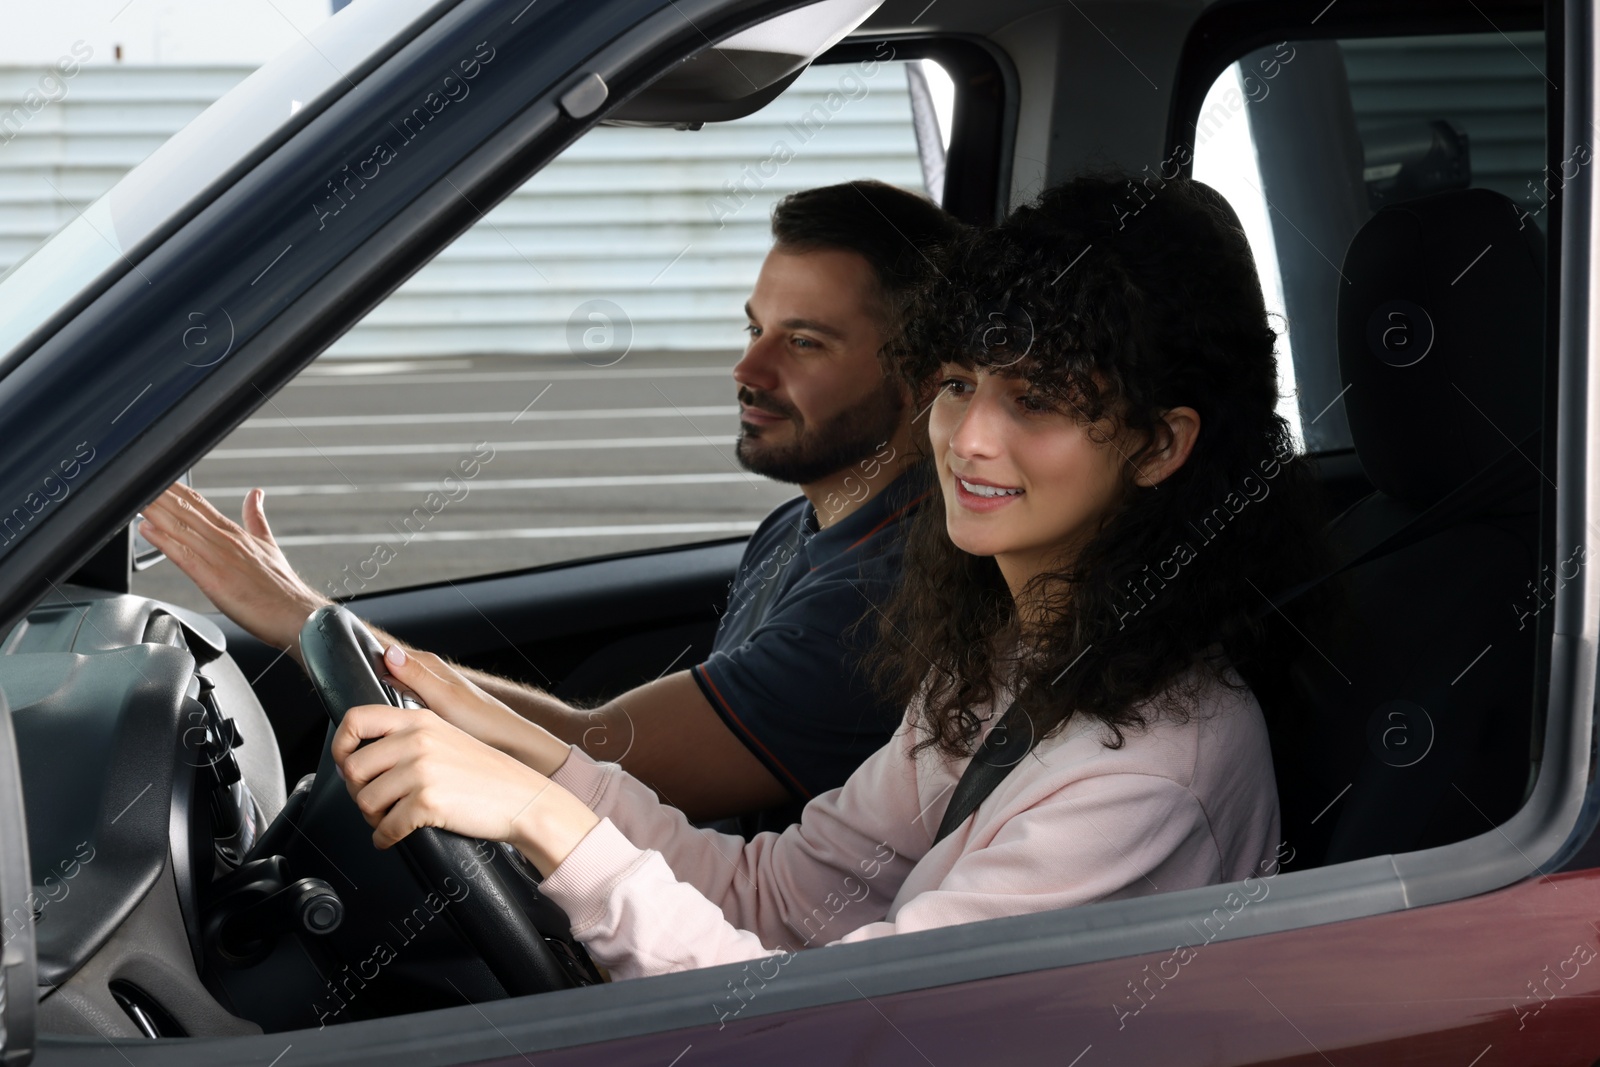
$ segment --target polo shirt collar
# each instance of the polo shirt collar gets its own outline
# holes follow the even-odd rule
[[[823,529],[817,529],[817,509],[808,501],[804,511],[805,551],[809,566],[813,569],[857,547],[885,528],[910,515],[932,492],[915,493],[915,465],[901,473],[887,486],[854,512]]]

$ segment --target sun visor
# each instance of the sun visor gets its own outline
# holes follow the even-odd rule
[[[883,0],[822,0],[748,28],[681,61],[607,117],[602,125],[655,125],[690,126],[739,118],[757,111],[778,96],[817,57],[861,24]]]

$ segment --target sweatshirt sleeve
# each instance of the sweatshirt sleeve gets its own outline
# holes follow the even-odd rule
[[[1093,902],[1137,896],[1222,881],[1222,858],[1201,803],[1188,788],[1168,778],[1140,773],[1110,773],[1077,779],[1023,806],[1014,806],[985,840],[963,842],[962,853],[937,886],[909,898],[890,920],[860,926],[837,939],[846,942],[994,918],[1062,909]],[[957,830],[944,843],[963,837]]]
[[[569,914],[575,936],[618,977],[659,973],[745,959],[832,941],[848,930],[883,917],[905,877],[929,843],[917,817],[915,764],[898,748],[905,740],[900,734],[861,765],[845,785],[808,803],[801,822],[780,833],[766,832],[751,840],[693,827],[677,809],[660,803],[653,792],[614,764],[599,764],[575,748],[553,778],[603,818],[542,884],[543,891]]]
[[[677,880],[659,852],[637,849],[608,818],[598,822],[540,888],[569,914],[572,934],[615,979],[634,978],[786,953],[784,949],[767,949],[756,936],[727,922],[715,904],[693,887]]]
[[[915,766],[897,747],[899,735],[840,788],[813,800],[799,825],[748,841],[690,827],[680,814],[657,803],[652,792],[611,765],[598,765],[576,750],[555,778],[606,817],[544,883],[544,891],[568,912],[575,936],[617,977],[635,977],[772,955],[797,948],[1065,907],[1219,880],[1222,862],[1203,810],[1189,789],[1162,776],[1132,773],[1101,774],[1023,792],[980,841],[971,821],[939,845],[957,856],[945,877],[888,916],[889,906],[914,863],[928,850],[928,833],[916,809]],[[635,847],[644,839],[661,848],[659,853]]]

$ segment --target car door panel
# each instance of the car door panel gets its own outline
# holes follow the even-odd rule
[[[756,1017],[765,988],[781,986],[782,975],[749,982],[725,1004],[742,1015],[694,1029],[541,1055],[542,1064],[657,1065],[685,1052],[704,1065],[748,1063],[780,1049],[786,1063],[1118,1064],[1207,1065],[1395,1065],[1542,1064],[1590,1067],[1600,1049],[1591,1018],[1600,989],[1600,933],[1593,918],[1600,903],[1600,872],[1589,870],[1523,882],[1495,893],[1420,909],[1236,940],[1212,940],[1223,925],[1238,922],[1252,903],[1194,916],[1194,937],[1170,951],[890,995],[878,995]]]

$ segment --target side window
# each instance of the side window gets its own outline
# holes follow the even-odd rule
[[[770,244],[770,208],[789,192],[859,178],[875,178],[939,198],[953,91],[949,77],[931,62],[901,60],[884,44],[873,59],[808,69],[771,104],[747,118],[690,129],[622,125],[594,128],[417,273],[195,466],[193,484],[225,512],[236,517],[249,488],[264,486],[269,521],[292,563],[319,591],[342,596],[524,568],[570,559],[741,536],[796,489],[745,472],[733,456],[738,416],[731,371],[745,343],[743,304]],[[136,592],[186,603],[198,596],[172,567],[140,572]],[[324,211],[362,193],[358,177],[330,190]]]
[[[1549,293],[1540,259],[1561,185],[1590,160],[1587,142],[1565,163],[1547,162],[1543,34],[1485,34],[1279,41],[1242,56],[1211,86],[1193,129],[1194,174],[1229,197],[1249,234],[1270,303],[1282,314],[1284,385],[1293,384],[1300,434],[1316,465],[1331,521],[1322,602],[1291,597],[1274,605],[1275,649],[1247,669],[1272,730],[1283,832],[1305,867],[1466,841],[1508,821],[1527,800],[1543,757],[1549,601],[1527,595],[1555,567],[1549,510],[1555,486],[1532,443],[1552,447],[1547,412],[1551,347],[1543,329]]]
[[[1524,224],[1545,228],[1549,202],[1587,159],[1574,160],[1564,175],[1545,172],[1544,34],[1531,32],[1283,42],[1249,53],[1223,73],[1208,94],[1194,129],[1194,176],[1218,188],[1237,209],[1251,242],[1280,338],[1281,388],[1294,394],[1291,421],[1313,453],[1349,448],[1352,443],[1340,400],[1335,315],[1342,257],[1350,239],[1372,213],[1387,204],[1448,189],[1480,186],[1502,193],[1518,205]]]
[[[1303,445],[1302,419],[1297,398],[1293,344],[1285,311],[1283,289],[1269,209],[1262,194],[1256,144],[1244,112],[1250,101],[1264,98],[1271,90],[1270,79],[1263,78],[1264,71],[1245,73],[1236,62],[1212,85],[1204,101],[1193,144],[1193,177],[1211,186],[1228,199],[1239,216],[1254,255],[1271,326],[1278,333],[1277,352],[1281,397],[1278,409]],[[1281,62],[1279,56],[1292,57],[1294,50],[1285,43],[1284,49],[1275,49],[1271,59]]]

